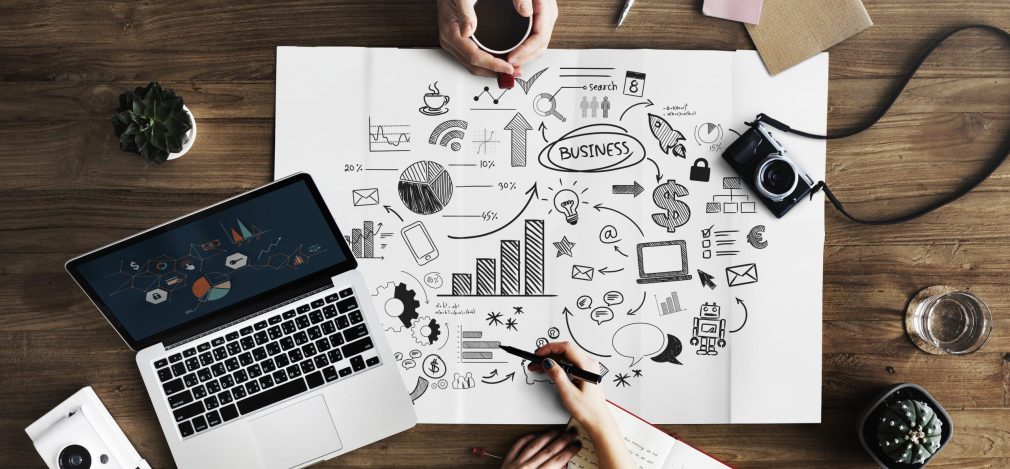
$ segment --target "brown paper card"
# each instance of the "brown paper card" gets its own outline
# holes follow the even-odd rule
[[[769,73],[774,75],[797,64],[818,53],[823,51],[871,26],[873,23],[860,0],[765,0],[759,25],[746,24],[747,29]]]

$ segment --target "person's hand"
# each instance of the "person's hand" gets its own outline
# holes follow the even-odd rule
[[[496,57],[481,49],[470,38],[476,29],[477,21],[473,6],[473,0],[437,0],[440,45],[466,67],[472,74],[484,76],[494,76],[498,73],[516,74],[515,67],[510,63]],[[524,16],[529,16],[531,11],[530,0],[515,0],[518,12],[528,11]],[[524,4],[525,11],[518,8],[518,4]]]
[[[553,431],[538,435],[532,434],[521,437],[512,446],[502,462],[502,469],[562,469],[577,454],[581,447],[577,438],[577,432],[573,430],[563,432]]]
[[[509,63],[516,67],[520,67],[544,54],[548,47],[558,15],[558,8],[556,0],[514,0],[518,12],[524,16],[529,16],[528,12],[532,9],[533,21],[530,36],[517,48],[508,54],[507,58]]]
[[[603,392],[602,386],[578,380],[572,381],[550,356],[556,357],[588,371],[595,372],[599,371],[599,364],[581,350],[571,345],[567,342],[553,342],[536,349],[535,354],[546,359],[541,363],[531,363],[528,367],[530,371],[542,373],[546,372],[554,383],[564,406],[574,418],[586,428],[591,434],[609,426],[612,422],[612,416],[609,412]]]

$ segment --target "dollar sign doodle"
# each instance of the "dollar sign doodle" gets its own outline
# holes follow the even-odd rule
[[[134,271],[139,270],[139,266],[135,261],[131,261],[129,265]]]
[[[434,359],[430,361],[429,368],[431,372],[431,373],[435,374],[439,372],[440,370],[439,366],[436,360],[434,360]]]
[[[675,232],[676,228],[685,224],[690,219],[690,210],[687,204],[677,198],[689,195],[687,188],[671,179],[657,187],[654,191],[653,196],[654,203],[660,208],[665,210],[666,213],[657,213],[652,215],[653,221],[659,225],[666,227],[669,233]]]

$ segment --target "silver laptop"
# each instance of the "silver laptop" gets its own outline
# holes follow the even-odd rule
[[[369,290],[345,241],[310,176],[299,173],[70,260],[65,267],[132,350],[177,466],[184,468],[299,468],[329,459],[414,426],[417,418],[370,299]]]

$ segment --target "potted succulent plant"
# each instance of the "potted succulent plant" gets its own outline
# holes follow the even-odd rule
[[[861,443],[865,449],[881,467],[889,469],[915,469],[925,467],[932,458],[949,442],[953,432],[951,419],[943,407],[922,388],[914,384],[906,383],[893,386],[877,396],[860,415],[858,426]]]
[[[164,89],[156,82],[151,82],[145,87],[138,87],[133,91],[120,94],[120,110],[113,118],[114,128],[122,151],[139,153],[147,161],[159,164],[182,156],[191,148],[196,136],[196,124],[193,115],[185,105],[182,98],[169,89]]]

